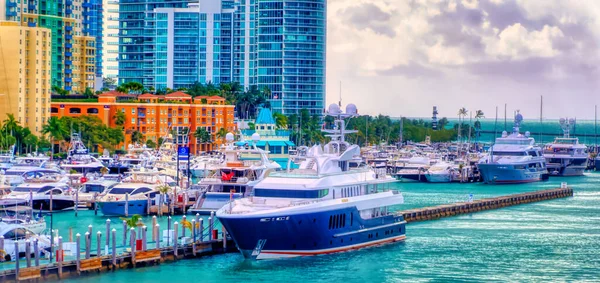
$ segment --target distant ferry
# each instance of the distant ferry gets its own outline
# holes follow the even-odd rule
[[[544,148],[544,156],[546,159],[549,174],[559,176],[579,176],[583,175],[588,163],[588,150],[586,146],[582,144],[580,144],[578,138],[570,138],[570,128],[575,125],[575,120],[571,119],[560,119],[560,123],[564,133],[564,137],[555,139],[553,143],[546,144]]]
[[[524,135],[519,133],[519,126],[523,119],[522,115],[517,113],[515,117],[515,124],[513,131],[509,136],[505,130],[502,134],[502,137],[496,139],[495,143],[490,149],[488,155],[479,161],[478,166],[485,183],[492,184],[501,184],[524,183],[541,181],[543,177],[547,175],[546,161],[543,155],[540,147],[535,145],[535,141],[527,131]]]
[[[360,148],[356,145],[350,145],[344,140],[345,128],[343,117],[356,116],[356,107],[351,104],[346,107],[346,114],[342,114],[338,105],[330,105],[328,114],[337,116],[335,123],[339,128],[334,131],[328,131],[333,140],[323,148],[319,145],[313,146],[307,153],[299,168],[271,174],[255,186],[253,196],[232,201],[216,212],[217,216],[244,256],[253,259],[267,259],[318,255],[346,251],[405,240],[405,222],[402,216],[391,213],[387,207],[403,204],[403,196],[397,191],[386,191],[382,190],[395,179],[383,174],[377,174],[369,167],[350,168],[349,163],[360,154]]]

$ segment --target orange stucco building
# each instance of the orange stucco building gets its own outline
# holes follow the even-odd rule
[[[214,150],[222,143],[222,139],[215,136],[222,127],[229,132],[233,132],[237,129],[234,120],[234,105],[226,105],[224,98],[217,96],[202,96],[193,98],[189,95],[182,92],[176,92],[165,95],[144,94],[140,95],[129,95],[113,91],[98,95],[98,102],[51,102],[51,115],[55,117],[71,116],[92,115],[99,117],[105,124],[111,127],[116,127],[114,117],[118,110],[124,112],[126,117],[124,125],[125,133],[125,144],[131,144],[131,132],[138,131],[144,135],[146,140],[152,140],[157,142],[160,137],[164,137],[170,133],[172,129],[189,127],[190,135],[189,141],[191,153]],[[193,135],[197,128],[205,127],[212,137],[212,143],[201,143]]]

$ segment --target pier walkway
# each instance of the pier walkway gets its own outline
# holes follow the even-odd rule
[[[412,222],[432,220],[476,212],[484,211],[523,204],[573,196],[573,189],[565,187],[565,188],[554,189],[531,192],[498,197],[475,200],[471,202],[465,202],[441,205],[437,206],[400,211],[395,213],[402,215],[408,223]]]

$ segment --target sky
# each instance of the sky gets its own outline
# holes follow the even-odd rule
[[[416,117],[431,117],[432,106],[437,106],[441,117],[457,117],[459,107],[465,107],[470,111],[483,110],[487,118],[495,118],[496,107],[503,118],[505,103],[509,115],[518,109],[526,119],[540,119],[540,100],[543,96],[543,118],[576,117],[582,119],[594,119],[594,105],[600,104],[600,57],[598,45],[600,41],[600,0],[328,0],[327,68],[327,104],[338,102],[341,82],[342,104],[355,103],[362,114]]]

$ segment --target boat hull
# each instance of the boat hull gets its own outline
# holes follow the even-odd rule
[[[405,240],[405,222],[401,216],[389,215],[367,220],[362,219],[356,207],[328,211],[288,215],[282,215],[278,217],[241,217],[234,215],[216,215],[232,237],[244,257],[254,259],[269,259],[318,255],[354,250],[362,248]]]
[[[32,202],[33,202],[32,206],[34,210],[41,210],[46,212],[49,211],[58,211],[73,210],[75,207],[75,200],[68,198],[56,198],[52,199],[52,209],[50,209],[50,198],[44,198],[38,199],[34,198]]]
[[[450,174],[426,174],[425,176],[427,180],[427,182],[434,183],[447,183],[452,182],[452,175]]]
[[[125,209],[125,201],[111,201],[109,202],[98,202],[98,206],[103,215],[112,216],[126,216]],[[142,215],[147,215],[148,204],[147,200],[128,200],[128,210],[127,215],[133,215],[137,214]]]
[[[516,169],[513,165],[495,164],[479,164],[478,167],[482,177],[484,183],[491,184],[511,184],[524,183],[537,182],[543,180],[543,175],[548,173],[546,170],[542,170],[532,171],[525,169]]]

